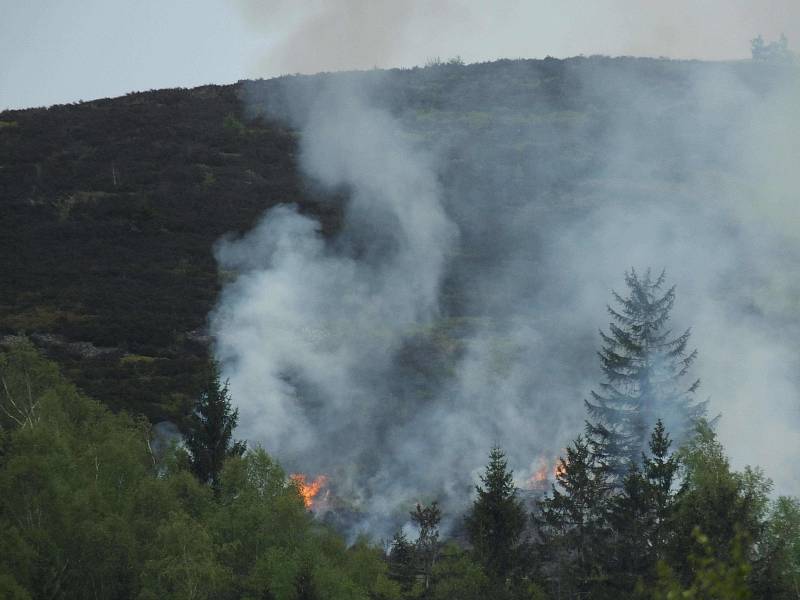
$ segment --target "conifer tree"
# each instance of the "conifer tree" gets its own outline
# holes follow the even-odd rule
[[[238,409],[233,409],[227,380],[223,385],[220,381],[218,366],[214,363],[211,367],[205,388],[198,400],[191,418],[190,431],[186,437],[186,445],[190,456],[192,470],[201,482],[212,484],[216,489],[225,458],[241,455],[245,452],[246,445],[245,441],[235,441],[231,438],[238,421]]]
[[[649,486],[651,509],[653,516],[653,528],[651,544],[656,559],[660,560],[664,558],[664,552],[668,539],[668,524],[673,508],[675,497],[674,487],[679,467],[679,462],[676,456],[670,452],[671,440],[661,420],[658,421],[652,433],[649,445],[650,456],[644,458],[643,467],[643,473]]]
[[[413,585],[415,577],[415,571],[414,567],[415,559],[415,550],[414,546],[408,539],[404,532],[401,530],[394,535],[391,545],[388,558],[388,572],[390,577],[398,582],[403,592],[406,593],[410,591]]]
[[[638,464],[632,463],[617,493],[610,500],[609,523],[613,536],[613,551],[610,556],[608,570],[618,595],[629,596],[638,584],[652,582],[657,563],[665,558],[668,537],[666,529],[675,499],[675,478],[678,468],[678,461],[669,451],[671,442],[660,419],[651,435],[649,444],[650,456],[643,456],[641,470]]]
[[[606,578],[604,570],[608,548],[609,529],[608,524],[608,506],[611,489],[606,467],[592,452],[589,442],[580,435],[566,450],[566,457],[560,458],[556,471],[556,481],[549,495],[540,500],[534,519],[539,533],[539,543],[543,560],[548,562],[544,569],[551,584],[557,595],[566,594],[562,597],[587,597],[588,593],[597,594]]]
[[[514,567],[514,554],[525,528],[526,514],[521,502],[516,498],[516,490],[513,481],[513,472],[508,470],[505,455],[500,448],[495,447],[491,450],[485,474],[481,476],[482,485],[476,486],[477,496],[472,508],[466,519],[467,532],[476,558],[484,567],[490,576],[504,578]]]
[[[620,308],[607,307],[612,318],[608,334],[600,332],[603,343],[599,355],[604,376],[599,392],[591,391],[592,401],[585,401],[590,420],[587,424],[587,433],[592,443],[593,450],[620,481],[632,463],[638,463],[644,451],[648,434],[660,418],[680,443],[689,438],[699,418],[706,416],[706,402],[696,402],[694,395],[699,386],[699,379],[688,383],[684,380],[697,355],[696,350],[687,351],[690,329],[674,338],[667,325],[675,299],[675,286],[663,291],[665,272],[653,279],[649,270],[641,277],[633,269],[624,276],[630,294],[624,298],[614,291],[613,296]]]

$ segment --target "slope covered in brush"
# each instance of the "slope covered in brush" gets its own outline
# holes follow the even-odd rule
[[[431,331],[410,332],[411,341],[401,357],[409,384],[424,391],[456,359],[463,330],[483,326],[483,316],[463,289],[478,290],[507,266],[500,257],[523,236],[532,239],[515,256],[536,283],[538,270],[537,232],[576,219],[610,195],[632,202],[662,202],[667,193],[663,186],[688,174],[725,172],[730,159],[726,136],[736,102],[720,118],[699,120],[698,100],[691,91],[698,79],[735,78],[757,96],[780,84],[789,67],[746,62],[726,64],[624,58],[544,59],[468,65],[446,64],[417,69],[290,77],[220,86],[154,91],[63,106],[0,113],[0,335],[26,334],[58,361],[84,390],[115,408],[130,408],[154,418],[181,418],[198,391],[207,359],[206,320],[227,273],[218,273],[212,249],[221,235],[247,231],[266,208],[290,201],[320,218],[325,234],[336,232],[342,203],[326,197],[296,170],[297,133],[274,115],[305,109],[303,103],[333,80],[349,79],[370,88],[373,102],[401,118],[409,135],[443,157],[439,169],[448,211],[459,225],[462,240],[449,268],[441,296],[445,319]],[[640,136],[633,147],[640,160],[654,159],[659,171],[633,177],[614,169],[606,152],[623,121]],[[503,215],[514,214],[524,202],[527,220],[537,225],[495,235]],[[674,136],[675,149],[696,148],[696,152],[666,154],[647,139]],[[691,135],[717,135],[720,144],[709,153],[707,143],[692,144]],[[503,330],[494,333],[500,369],[505,351]]]

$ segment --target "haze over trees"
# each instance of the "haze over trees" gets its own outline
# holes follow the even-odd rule
[[[646,598],[671,598],[676,592],[730,598],[795,598],[800,568],[800,506],[794,498],[770,499],[771,483],[758,468],[734,471],[712,429],[702,419],[677,452],[660,419],[650,433],[648,452],[630,463],[622,481],[615,484],[601,448],[578,435],[558,463],[552,489],[532,505],[524,505],[503,451],[493,447],[470,509],[463,517],[468,545],[456,545],[439,533],[442,512],[437,503],[416,506],[410,517],[418,532],[415,542],[399,531],[386,553],[363,538],[348,547],[338,533],[320,524],[307,509],[295,483],[263,449],[234,444],[230,435],[236,417],[228,391],[212,371],[207,390],[197,401],[196,437],[188,436],[190,453],[176,446],[154,452],[149,423],[122,413],[115,415],[80,392],[27,342],[16,342],[0,355],[2,426],[0,430],[0,530],[4,551],[0,558],[0,596],[11,598],[71,597],[206,598],[314,598],[433,599]],[[216,460],[201,463],[192,458],[212,448],[219,452]]]
[[[300,600],[723,598],[796,599],[800,588],[800,505],[795,497],[777,496],[767,473],[757,467],[735,468],[697,394],[689,332],[669,332],[675,293],[661,276],[630,271],[599,350],[604,379],[584,407],[586,365],[595,358],[580,323],[588,252],[607,252],[610,264],[621,238],[591,246],[616,217],[655,211],[668,222],[658,244],[683,243],[700,231],[721,255],[732,249],[736,294],[720,269],[708,287],[771,335],[797,321],[792,283],[770,277],[780,260],[795,265],[791,246],[754,236],[730,237],[730,230],[744,229],[709,191],[753,189],[786,194],[786,173],[775,173],[762,189],[741,170],[741,123],[760,123],[753,98],[767,98],[770,120],[794,69],[789,61],[767,59],[782,43],[754,45],[754,61],[722,63],[603,57],[507,61],[477,65],[436,61],[429,68],[288,78],[184,90],[162,90],[67,106],[0,113],[0,516],[0,598],[195,598]],[[243,274],[245,260],[234,255],[218,273],[212,250],[221,235],[246,233],[265,209],[295,203],[299,217],[315,218],[307,251],[324,262],[331,248],[350,247],[341,275],[361,259],[372,266],[409,240],[381,234],[397,226],[391,216],[362,214],[367,235],[349,246],[341,234],[351,203],[347,184],[326,191],[304,178],[298,167],[298,129],[257,108],[303,112],[314,92],[338,76],[357,87],[376,85],[374,103],[404,125],[398,136],[419,141],[420,153],[444,148],[434,164],[442,205],[457,226],[460,242],[443,253],[447,263],[429,322],[404,324],[401,347],[364,358],[354,369],[372,394],[341,399],[381,403],[371,415],[335,407],[343,421],[309,421],[308,437],[334,432],[300,459],[236,441],[240,406],[211,359],[206,322],[223,289]],[[296,467],[306,458],[338,466],[365,494],[330,498],[329,519],[309,511],[306,496],[277,459]],[[321,313],[333,300],[299,297],[320,327],[286,330],[311,348],[339,348],[350,324]],[[342,374],[326,363],[328,377],[298,383],[292,407],[312,415]],[[529,463],[562,447],[563,427],[573,421],[575,437],[536,483],[525,480]],[[736,205],[763,228],[784,205],[744,195]],[[373,513],[368,491],[378,490],[398,531],[390,542],[374,532],[387,513]],[[756,339],[746,325],[716,331],[745,348]],[[184,437],[166,448],[154,422],[174,422]],[[697,82],[736,82],[735,93],[700,93]],[[273,239],[251,246],[255,257],[271,264]],[[439,459],[445,451],[458,456],[457,470]],[[636,232],[620,219],[625,235],[647,237],[652,231]],[[590,422],[581,436],[578,421],[585,408]],[[295,372],[280,372],[283,384],[300,380]],[[719,340],[697,339],[706,354]],[[381,348],[385,329],[369,331]],[[781,126],[767,132],[785,143]],[[462,418],[433,423],[436,414]],[[458,371],[473,375],[453,386]],[[336,449],[353,449],[346,462]]]
[[[596,451],[613,474],[623,476],[631,463],[639,463],[647,445],[647,437],[658,421],[681,443],[690,436],[699,420],[706,416],[706,402],[699,402],[694,398],[701,381],[686,378],[698,352],[687,348],[690,336],[690,329],[674,336],[669,325],[670,312],[675,302],[675,286],[663,290],[666,276],[664,272],[654,278],[649,269],[642,277],[632,270],[624,276],[630,293],[625,297],[612,293],[619,308],[607,307],[613,321],[609,326],[609,333],[600,333],[603,345],[599,353],[604,379],[600,386],[600,392],[591,392],[591,400],[586,401],[589,418],[587,433]]]

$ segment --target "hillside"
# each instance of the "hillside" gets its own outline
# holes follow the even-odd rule
[[[633,196],[630,181],[622,187],[608,168],[606,145],[620,120],[628,118],[642,140],[668,133],[698,154],[665,154],[641,143],[639,161],[659,156],[658,185],[683,177],[688,170],[723,172],[731,168],[725,142],[728,116],[706,122],[702,135],[718,135],[722,143],[710,153],[706,144],[691,144],[693,118],[699,119],[697,101],[687,90],[697,78],[735,76],[757,95],[778,86],[786,68],[748,62],[725,64],[643,59],[580,58],[508,61],[473,65],[445,64],[419,69],[284,78],[222,86],[152,91],[70,105],[0,113],[0,336],[26,334],[62,366],[66,375],[87,392],[115,409],[126,408],[154,419],[181,420],[196,393],[208,357],[207,316],[215,305],[225,274],[218,273],[212,250],[221,235],[247,232],[268,207],[296,202],[304,212],[320,217],[325,233],[336,232],[342,206],[302,178],[296,163],[297,135],[286,123],[269,117],[295,108],[293,98],[306,98],[331,80],[347,78],[371,87],[374,101],[397,115],[421,143],[445,157],[439,171],[452,212],[471,210],[460,198],[494,197],[494,211],[502,213],[527,198],[535,219],[542,224],[579,216],[609,188]],[[472,244],[494,226],[489,214],[462,229],[461,251],[449,273],[442,297],[446,316],[455,320],[476,315],[459,291],[466,285],[482,285],[472,279],[477,265],[500,268],[491,261],[513,237]],[[422,360],[409,359],[410,369],[418,374],[446,359],[459,334],[444,330]],[[636,194],[663,197],[663,188],[642,188]],[[526,256],[535,272],[538,257]],[[646,100],[648,109],[630,112]]]
[[[243,134],[238,128],[239,104],[234,87],[209,87],[192,90],[163,90],[73,105],[3,113],[0,134],[0,195],[2,210],[0,241],[3,279],[0,319],[3,334],[28,333],[65,367],[67,373],[87,391],[116,408],[129,408],[155,418],[180,416],[196,390],[196,379],[207,358],[207,342],[202,331],[219,287],[211,246],[223,234],[247,229],[267,206],[304,197],[293,163],[294,136],[282,127],[252,124]]]

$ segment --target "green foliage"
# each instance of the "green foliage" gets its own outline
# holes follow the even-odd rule
[[[481,477],[482,485],[476,486],[477,497],[466,519],[466,527],[476,560],[481,564],[492,577],[503,579],[515,568],[517,560],[516,553],[528,518],[516,494],[512,471],[508,469],[505,455],[500,448],[495,447],[491,451],[485,472]]]
[[[241,135],[246,132],[246,126],[231,112],[226,115],[223,120],[223,127],[228,131],[236,135]]]
[[[699,551],[688,556],[688,562],[691,566],[692,574],[691,580],[686,587],[664,562],[659,564],[659,577],[651,597],[655,600],[676,600],[680,599],[695,600],[749,600],[753,596],[746,582],[751,568],[744,556],[744,544],[741,538],[735,538],[727,561],[718,558],[720,553],[697,526],[691,534]]]
[[[389,555],[389,576],[399,584],[402,592],[407,593],[410,591],[415,581],[415,550],[414,546],[403,532],[400,531],[395,534],[391,543]]]
[[[42,403],[47,401],[47,395],[57,387],[65,385],[60,380],[55,365],[41,359],[29,341],[23,340],[15,343],[10,352],[0,354],[0,429],[11,429],[19,427],[32,427],[40,421],[42,409]]]
[[[246,446],[244,442],[232,440],[233,433],[238,421],[238,409],[233,409],[227,383],[221,384],[217,365],[212,363],[205,388],[198,400],[190,420],[189,431],[186,437],[186,446],[190,456],[192,469],[200,481],[210,484],[216,488],[219,482],[219,474],[226,459],[235,456],[240,456],[245,452]]]
[[[642,467],[633,462],[616,493],[609,498],[607,518],[612,537],[609,554],[605,557],[604,566],[608,574],[609,588],[614,589],[620,595],[630,595],[638,585],[649,583],[654,579],[656,564],[665,557],[670,533],[669,529],[674,503],[674,492],[675,480],[679,465],[676,457],[670,453],[670,440],[660,419],[651,435],[649,446],[650,454],[642,457]]]
[[[732,471],[724,449],[711,428],[701,421],[695,437],[680,453],[683,475],[670,523],[671,536],[669,554],[671,563],[685,582],[690,578],[691,569],[686,557],[696,548],[697,539],[693,532],[697,526],[709,541],[721,561],[728,563],[731,559],[730,553],[735,539],[741,539],[745,549],[745,558],[750,560],[754,557],[751,552],[762,540],[769,503],[769,493],[773,484],[759,470],[748,467],[742,472]]]
[[[432,571],[432,587],[430,597],[436,600],[483,600],[492,596],[490,580],[479,563],[472,560],[469,555],[453,545],[449,545],[444,548],[440,560]]]
[[[4,376],[11,390],[18,381],[36,404],[36,417],[4,431],[4,450],[0,470],[0,598],[214,598],[357,599],[394,600],[400,597],[400,587],[388,578],[388,567],[378,550],[362,542],[349,549],[338,535],[315,523],[283,470],[260,448],[228,458],[221,467],[216,494],[187,471],[189,461],[177,447],[158,458],[150,452],[148,423],[123,414],[115,415],[95,401],[83,396],[60,376],[56,368],[23,344],[0,356]]]
[[[633,269],[624,275],[630,294],[624,298],[615,292],[614,297],[620,308],[607,307],[613,321],[609,326],[609,334],[601,333],[603,346],[599,354],[605,381],[600,386],[600,392],[592,392],[592,401],[585,401],[592,423],[587,423],[587,431],[603,459],[617,476],[623,477],[630,463],[639,461],[645,447],[647,436],[658,420],[669,423],[671,431],[683,441],[690,435],[695,422],[705,415],[706,403],[695,403],[693,395],[699,385],[699,379],[684,386],[682,381],[696,358],[697,351],[688,352],[689,330],[673,339],[667,325],[675,299],[675,286],[663,292],[665,273],[653,279],[649,270],[640,278]]]
[[[772,505],[763,541],[758,553],[758,558],[755,564],[754,587],[762,597],[780,600],[797,598],[800,593],[800,499],[788,497],[778,497]]]
[[[552,584],[557,588],[573,594],[584,595],[607,580],[604,565],[608,550],[609,531],[607,521],[608,500],[611,490],[605,466],[591,450],[588,442],[580,436],[566,449],[566,457],[559,459],[555,482],[550,495],[540,500],[535,520],[540,534],[539,553],[546,562],[545,569]]]
[[[439,526],[441,519],[441,511],[436,500],[429,505],[416,504],[414,511],[410,513],[412,521],[419,529],[419,534],[414,549],[414,557],[417,569],[422,579],[424,589],[428,590],[433,567],[436,562],[440,550],[439,533]]]
[[[170,514],[166,520],[162,522],[155,532],[155,544],[152,553],[145,563],[142,575],[142,588],[138,597],[142,600],[156,599],[166,597],[184,600],[196,600],[219,597],[227,578],[224,570],[216,560],[214,547],[210,535],[204,526],[183,513],[179,512]]]

